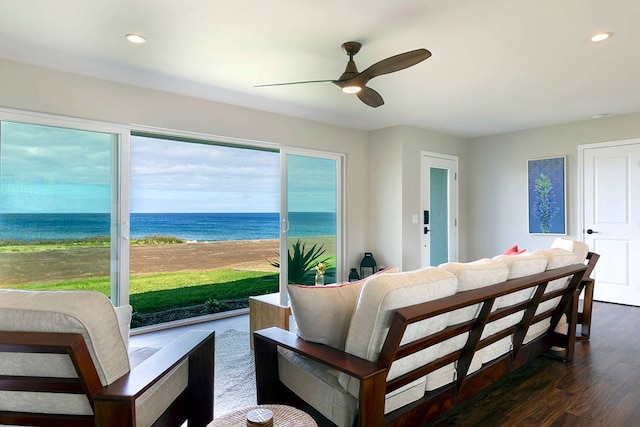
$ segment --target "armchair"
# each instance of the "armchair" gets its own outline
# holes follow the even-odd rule
[[[108,298],[98,292],[88,291],[27,291],[0,289],[0,424],[43,426],[121,426],[125,427],[178,426],[188,420],[189,427],[206,425],[213,419],[213,383],[214,333],[206,331],[189,331],[136,366],[131,368],[125,343],[119,329],[115,311]]]

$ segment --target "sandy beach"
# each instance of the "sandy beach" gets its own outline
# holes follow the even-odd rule
[[[245,240],[239,241],[206,242],[151,246],[131,246],[130,251],[130,274],[140,274],[160,272],[195,271],[229,267],[243,269],[277,271],[266,261],[276,259],[279,251],[279,240]],[[53,282],[82,278],[105,277],[110,276],[109,248],[82,248],[75,249],[40,252],[14,253],[0,253],[0,286],[14,286],[23,284]]]

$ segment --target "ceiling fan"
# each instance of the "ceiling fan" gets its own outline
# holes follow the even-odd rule
[[[350,94],[356,94],[361,101],[374,108],[384,105],[384,101],[379,93],[366,85],[373,78],[382,75],[402,70],[409,67],[417,64],[427,59],[431,56],[431,52],[426,49],[418,49],[399,54],[382,60],[372,65],[363,71],[359,73],[353,58],[360,50],[362,45],[358,42],[352,41],[342,44],[342,48],[348,54],[349,58],[346,68],[342,75],[336,80],[318,80],[256,85],[255,87],[263,87],[315,83],[326,82],[330,82],[342,89],[343,92]]]

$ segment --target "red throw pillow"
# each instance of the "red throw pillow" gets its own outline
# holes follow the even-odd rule
[[[514,246],[508,249],[504,252],[502,253],[505,255],[514,255],[522,253],[526,251],[526,249],[523,249],[519,250],[518,245],[514,245]]]

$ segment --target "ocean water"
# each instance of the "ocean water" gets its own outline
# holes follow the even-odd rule
[[[259,240],[279,238],[279,213],[131,213],[130,232],[131,238],[139,238],[149,235],[168,235],[191,241]],[[0,240],[16,240],[25,241],[78,239],[99,236],[108,236],[110,232],[110,214],[0,214]],[[294,212],[289,214],[290,229],[289,236],[314,236],[335,235],[336,229],[335,214],[318,212]]]

